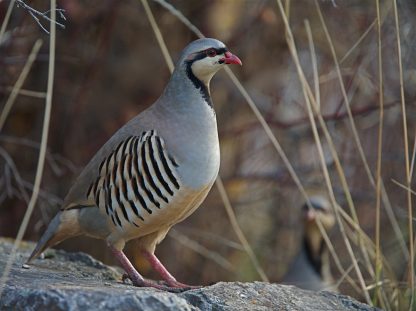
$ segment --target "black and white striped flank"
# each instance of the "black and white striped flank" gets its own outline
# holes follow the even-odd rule
[[[176,174],[177,162],[166,152],[164,140],[153,130],[144,132],[139,136],[131,136],[121,142],[101,163],[99,167],[99,175],[89,188],[87,192],[87,198],[93,200],[99,208],[103,208],[114,224],[116,226],[122,227],[124,221],[139,227],[144,218],[145,213],[152,214],[155,208],[159,209],[170,202],[172,198],[180,188],[180,183]]]

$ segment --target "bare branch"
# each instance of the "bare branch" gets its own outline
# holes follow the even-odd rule
[[[63,29],[65,29],[65,25],[64,24],[52,19],[47,15],[51,13],[51,10],[45,11],[46,12],[41,12],[35,9],[28,5],[22,0],[16,0],[16,3],[17,7],[21,7],[26,10],[28,11],[28,12],[36,22],[42,30],[48,34],[49,34],[49,32],[41,22],[41,19],[46,21],[55,23],[55,24]],[[66,18],[64,14],[65,10],[63,9],[55,8],[54,10],[57,14],[58,12],[59,17],[65,21],[66,21]]]

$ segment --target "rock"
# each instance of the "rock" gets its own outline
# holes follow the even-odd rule
[[[43,259],[37,259],[30,265],[29,269],[22,267],[30,252],[34,247],[33,243],[24,242],[19,249],[8,280],[0,299],[0,310],[159,310],[255,310],[359,310],[364,311],[376,309],[361,303],[349,297],[329,292],[313,292],[299,289],[293,286],[280,285],[261,282],[243,283],[239,282],[225,283],[221,282],[214,285],[177,294],[165,292],[150,288],[137,288],[120,282],[122,274],[116,269],[105,265],[86,254],[51,250],[47,251]],[[0,238],[0,271],[3,271],[8,255],[12,248],[12,241]]]

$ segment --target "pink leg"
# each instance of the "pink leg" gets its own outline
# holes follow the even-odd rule
[[[133,283],[134,286],[143,287],[151,287],[167,291],[176,291],[175,289],[154,283],[144,279],[133,266],[129,260],[122,251],[117,250],[117,249],[110,245],[109,246],[109,247],[112,253],[116,258],[119,262],[127,274],[130,279]]]
[[[168,285],[174,288],[180,288],[185,289],[198,288],[200,287],[188,285],[178,282],[169,272],[154,254],[146,250],[142,250],[142,252],[144,256],[148,261],[154,270],[165,280]]]

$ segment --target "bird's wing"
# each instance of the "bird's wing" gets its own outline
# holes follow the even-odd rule
[[[132,119],[122,127],[98,150],[73,183],[67,194],[61,207],[61,210],[65,210],[95,206],[94,200],[88,200],[86,193],[89,186],[96,178],[99,173],[98,169],[101,162],[122,142],[131,136],[140,134],[146,130],[154,128],[154,124],[145,121],[154,118],[152,115],[152,109],[150,107]]]
[[[121,218],[135,225],[134,220],[138,218],[142,220],[144,213],[151,214],[153,208],[161,208],[161,205],[169,203],[172,198],[180,187],[179,179],[176,171],[178,164],[166,149],[164,141],[154,130],[148,130],[137,136],[131,135],[124,139],[98,164],[96,175],[89,185],[85,194],[86,201],[93,205],[104,209],[115,225],[121,226]]]

